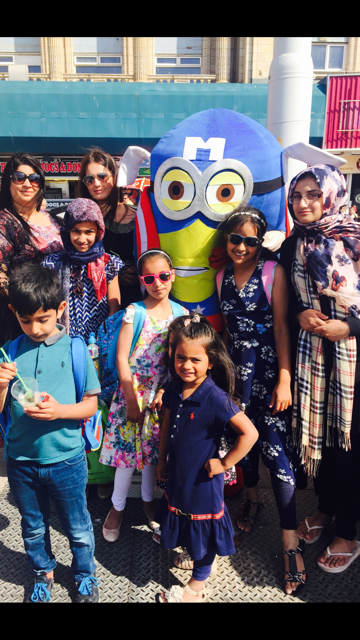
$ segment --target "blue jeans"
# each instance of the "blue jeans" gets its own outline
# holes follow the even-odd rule
[[[25,549],[33,572],[38,575],[51,572],[57,565],[51,549],[49,526],[50,496],[58,513],[65,534],[68,538],[73,557],[72,570],[75,580],[79,581],[93,574],[96,568],[94,560],[95,543],[91,518],[88,511],[85,492],[88,474],[85,451],[75,456],[57,464],[42,465],[28,460],[18,461],[8,458],[7,463],[7,471],[10,488],[22,517],[21,524]]]

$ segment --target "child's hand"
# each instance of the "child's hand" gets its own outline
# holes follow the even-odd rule
[[[144,417],[140,411],[140,409],[137,401],[136,400],[132,400],[127,402],[126,411],[126,415],[127,421],[131,422],[136,423],[140,426],[142,426],[144,419]]]
[[[157,392],[152,403],[149,406],[150,410],[154,413],[155,409],[159,412],[161,411],[162,405],[162,398],[164,393],[164,389],[161,389],[157,391]]]
[[[204,466],[205,468],[208,472],[208,477],[211,478],[216,475],[218,475],[225,472],[226,469],[224,467],[221,460],[219,459],[211,459],[206,462]]]
[[[163,482],[166,483],[167,481],[167,466],[166,461],[162,462],[159,461],[156,468],[156,475],[159,482]]]
[[[37,420],[49,421],[54,420],[61,418],[61,404],[56,401],[53,397],[49,395],[45,392],[41,392],[39,396],[43,397],[43,401],[39,402],[36,407],[30,407],[24,408],[24,412],[29,416]]]
[[[292,398],[290,386],[288,383],[282,383],[278,382],[274,389],[272,394],[271,399],[269,406],[270,408],[274,407],[273,415],[279,412],[286,410],[292,403]]]
[[[12,363],[3,362],[5,363],[0,364],[0,390],[7,389],[10,381],[15,377],[17,370],[16,363],[12,362]]]

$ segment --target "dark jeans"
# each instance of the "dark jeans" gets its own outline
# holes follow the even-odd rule
[[[86,454],[83,452],[69,459],[52,465],[43,465],[30,461],[18,461],[8,458],[7,469],[9,484],[22,518],[21,522],[24,545],[32,570],[36,574],[50,573],[57,565],[51,549],[49,526],[50,503],[49,498],[51,497],[59,516],[65,534],[68,538],[73,557],[72,570],[75,580],[79,581],[95,573],[94,553],[95,545],[92,523],[87,507],[85,491],[88,476]]]
[[[292,530],[297,530],[297,525],[296,514],[295,487],[289,483],[282,480],[272,472],[270,475],[274,494],[280,519],[280,525],[281,529]],[[250,488],[256,487],[259,481],[259,474],[258,470],[260,453],[255,448],[248,453],[251,469],[244,467],[242,468],[245,487]]]

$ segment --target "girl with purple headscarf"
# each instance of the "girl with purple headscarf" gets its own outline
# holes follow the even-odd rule
[[[62,284],[63,298],[67,303],[65,311],[60,321],[65,327],[67,332],[70,336],[81,335],[87,343],[91,332],[96,334],[103,321],[109,316],[117,312],[120,308],[120,293],[117,275],[123,266],[123,262],[115,256],[111,256],[105,253],[102,240],[105,232],[104,220],[100,208],[94,201],[82,197],[72,202],[66,210],[61,227],[61,236],[65,250],[60,253],[47,256],[42,262],[43,266],[58,270]]]
[[[348,200],[347,186],[344,177],[335,166],[315,165],[299,173],[290,184],[288,198],[289,211],[294,220],[294,228],[281,247],[280,260],[287,273],[290,296],[290,325],[292,333],[293,365],[293,428],[295,439],[299,446],[305,471],[314,478],[315,489],[319,499],[318,510],[299,524],[298,535],[307,544],[311,544],[320,538],[324,530],[335,522],[335,537],[318,559],[318,567],[329,573],[338,573],[347,569],[360,553],[360,542],[356,542],[356,523],[359,507],[360,469],[360,225],[345,210]]]

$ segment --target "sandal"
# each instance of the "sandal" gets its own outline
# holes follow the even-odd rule
[[[159,544],[161,543],[161,531],[159,526],[154,530],[152,538],[155,543]]]
[[[319,568],[326,572],[331,573],[340,573],[346,570],[352,563],[360,554],[360,541],[356,541],[356,546],[353,552],[343,552],[331,553],[329,545],[326,550],[327,554],[327,558],[334,556],[345,556],[350,559],[343,565],[336,567],[329,567],[322,563],[317,562]]]
[[[205,602],[207,598],[207,592],[205,588],[204,588],[199,592],[194,591],[187,585],[183,588],[178,585],[174,585],[168,590],[164,592],[164,597],[162,594],[158,594],[158,601],[161,603],[184,603],[183,596],[184,591],[192,595],[196,596],[197,600],[194,600],[194,603],[198,603]]]
[[[194,562],[190,555],[185,551],[175,556],[174,563],[177,568],[185,570],[192,570],[194,566]],[[215,556],[211,569],[211,573],[215,573],[217,570],[217,561]]]
[[[248,531],[241,529],[244,533],[250,533],[255,520],[255,518],[259,509],[263,508],[264,504],[257,502],[253,502],[248,499],[243,504],[244,509],[241,516],[238,516],[236,520],[236,525],[240,528],[238,523],[245,523],[250,525],[250,530]],[[256,511],[254,516],[249,516],[251,507],[257,507]]]
[[[331,522],[329,524],[322,526],[318,525],[311,527],[309,526],[307,517],[306,519],[305,517],[305,524],[307,528],[307,533],[311,531],[312,530],[318,529],[319,530],[318,534],[310,540],[305,539],[307,538],[301,537],[298,532],[298,535],[299,539],[305,542],[305,544],[309,545],[313,544],[318,541],[322,534],[322,532],[333,524],[335,520],[335,518],[333,518]]]
[[[296,561],[296,557],[299,553],[302,557],[303,548],[299,545],[296,550],[290,549],[289,551],[283,550],[283,554],[289,557],[289,571],[284,570],[287,577],[284,583],[300,582],[297,588],[289,594],[285,590],[285,594],[293,596],[298,595],[306,583],[306,570],[298,571]]]

